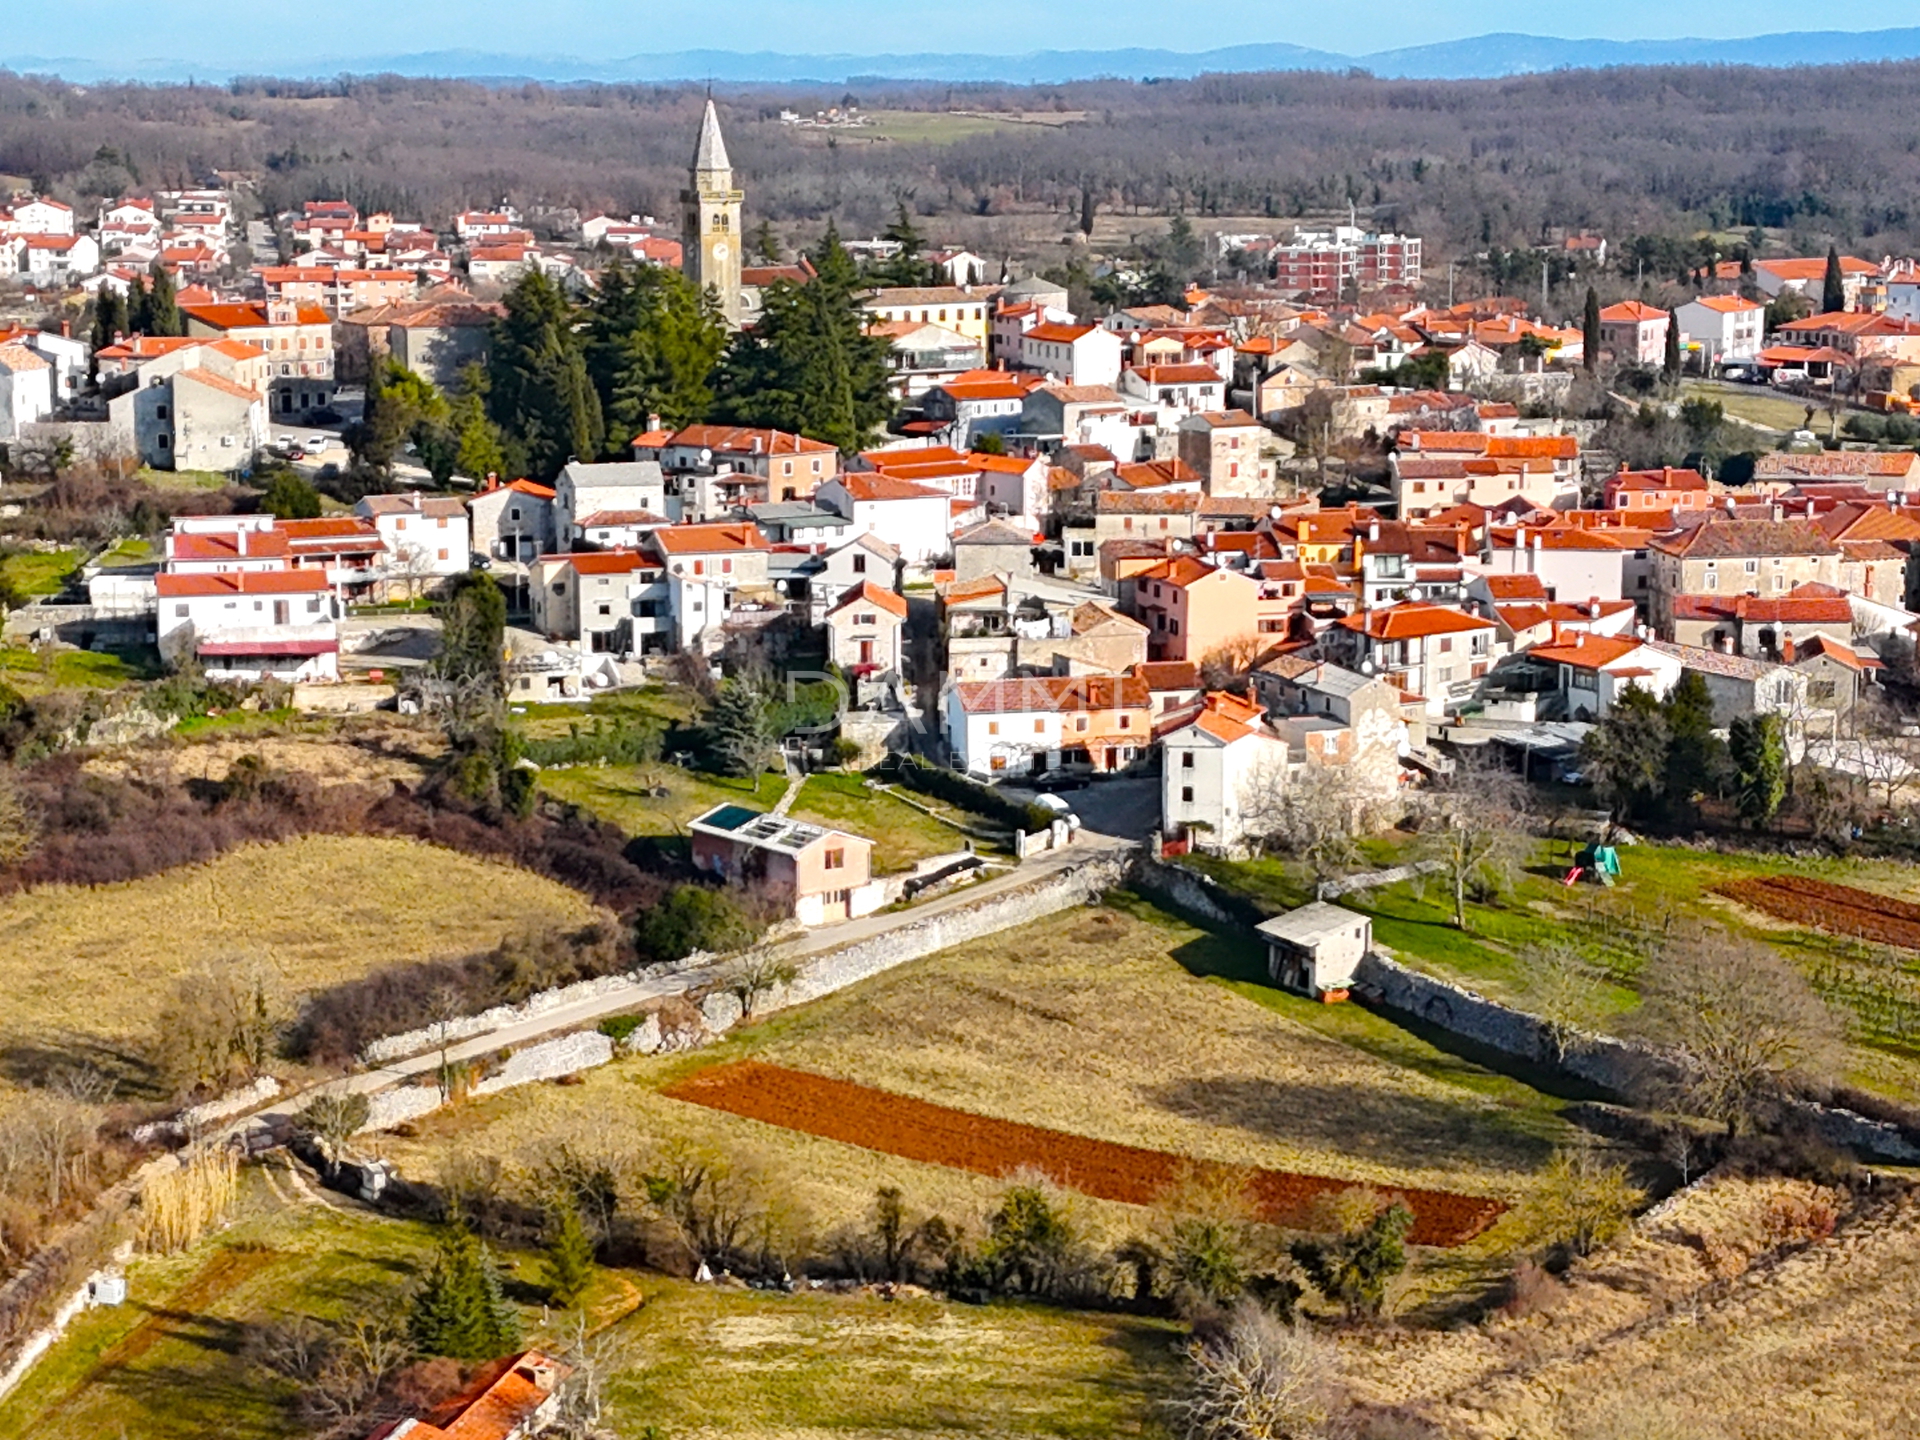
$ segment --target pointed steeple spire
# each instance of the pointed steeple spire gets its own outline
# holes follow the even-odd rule
[[[722,134],[715,104],[710,96],[706,103],[701,130],[692,167],[696,172],[713,171],[731,171],[731,165]]]

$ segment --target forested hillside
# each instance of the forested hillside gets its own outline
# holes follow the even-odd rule
[[[868,111],[921,111],[910,125],[828,133],[780,125],[783,105],[807,112],[846,97],[782,86],[728,94],[728,136],[754,212],[782,223],[836,218],[853,233],[879,228],[904,196],[923,214],[984,217],[1058,214],[1065,229],[1091,187],[1100,211],[1287,217],[1346,209],[1428,237],[1431,259],[1538,240],[1544,226],[1594,227],[1616,237],[1768,225],[1807,251],[1834,239],[1865,254],[1910,248],[1920,236],[1920,63],[1785,70],[1695,67],[1575,71],[1493,81],[1429,82],[1318,74],[1229,75],[1159,83],[1109,81],[1034,88],[884,85],[854,95]],[[269,207],[343,193],[358,204],[437,220],[462,207],[496,199],[672,214],[701,100],[693,87],[486,87],[472,83],[373,77],[326,83],[245,81],[226,87],[75,86],[0,75],[0,170],[76,199],[194,179],[211,167],[257,172]],[[1079,117],[1070,123],[947,123],[953,110]]]

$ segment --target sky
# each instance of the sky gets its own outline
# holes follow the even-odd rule
[[[1605,39],[1728,38],[1800,30],[1859,30],[1906,23],[1896,14],[1817,0],[1622,0],[1591,7],[1548,7],[1535,0],[1457,0],[1443,7],[1426,0],[1274,0],[1246,10],[1153,0],[974,0],[960,10],[931,0],[703,0],[695,4],[624,0],[329,0],[319,8],[272,6],[237,0],[70,0],[61,4],[12,4],[0,33],[0,60],[69,57],[132,69],[145,57],[205,60],[210,68],[282,65],[303,55],[308,59],[398,55],[456,49],[605,59],[697,48],[806,54],[876,54],[952,50],[997,54],[1142,46],[1191,52],[1242,43],[1285,42],[1349,55],[1499,32]]]

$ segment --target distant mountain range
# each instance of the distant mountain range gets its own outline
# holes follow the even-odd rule
[[[75,58],[20,56],[0,60],[5,68],[24,73],[56,74],[80,84],[126,77],[147,81],[224,80],[236,73],[319,79],[347,72],[554,83],[711,81],[732,84],[845,83],[854,79],[944,82],[1058,83],[1091,78],[1186,78],[1205,73],[1364,69],[1383,78],[1448,79],[1492,78],[1563,69],[1642,65],[1724,64],[1776,67],[1920,59],[1919,27],[1865,32],[1796,32],[1741,39],[1686,39],[1635,41],[1577,40],[1501,33],[1351,57],[1287,44],[1250,44],[1192,53],[1149,48],[1039,52],[1016,56],[976,54],[822,55],[694,50],[605,61],[460,50],[293,60],[235,67],[165,58],[116,65]]]

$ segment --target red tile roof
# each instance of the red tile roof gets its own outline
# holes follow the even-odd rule
[[[1423,602],[1408,602],[1388,608],[1368,611],[1344,617],[1338,622],[1342,627],[1366,634],[1373,639],[1391,641],[1496,628],[1494,622],[1451,607]]]
[[[870,604],[900,619],[905,619],[908,612],[908,602],[904,597],[869,580],[845,592],[829,614],[833,614],[857,603]]]
[[[1058,712],[1127,709],[1144,709],[1150,704],[1147,682],[1136,674],[1118,677],[1089,676],[1029,678],[957,683],[954,687],[963,711],[970,714],[1019,713],[1039,711]]]
[[[757,525],[750,523],[718,523],[669,525],[652,531],[650,537],[665,554],[704,554],[734,551],[769,550],[771,545]]]
[[[157,594],[162,598],[179,598],[310,593],[328,593],[332,587],[324,572],[313,569],[234,572],[207,574],[160,574],[155,577]]]

